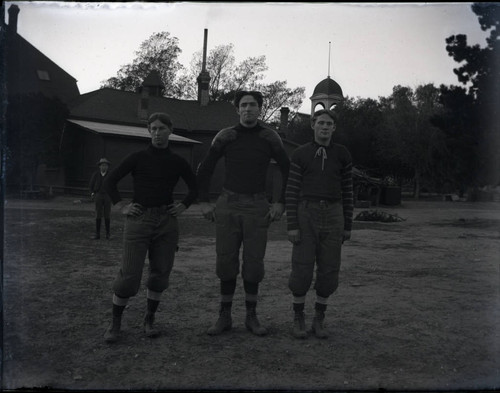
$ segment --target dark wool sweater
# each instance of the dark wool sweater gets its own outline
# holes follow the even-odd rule
[[[198,165],[197,178],[200,194],[199,201],[208,201],[210,181],[217,163],[221,157],[225,156],[225,173],[224,188],[237,193],[248,194],[254,194],[266,191],[267,172],[271,159],[276,160],[281,172],[283,185],[279,201],[284,203],[284,195],[289,169],[289,160],[280,137],[274,130],[258,125],[252,128],[247,128],[239,124],[239,125],[221,130],[214,138],[206,158]]]
[[[350,231],[352,226],[353,206],[352,160],[349,152],[343,145],[332,143],[327,147],[323,147],[315,142],[311,142],[297,148],[292,155],[290,171],[286,188],[286,209],[288,230],[299,229],[297,218],[297,208],[300,200],[315,200],[342,201],[344,216],[344,229]]]
[[[93,193],[105,193],[105,190],[103,186],[104,181],[109,174],[108,170],[105,175],[101,175],[101,173],[99,169],[98,171],[94,172],[89,183],[89,188],[92,194]]]
[[[130,172],[133,178],[133,201],[140,204],[145,207],[156,207],[173,203],[173,198],[172,194],[177,183],[180,178],[184,180],[189,190],[188,194],[182,202],[188,208],[197,197],[197,189],[196,178],[188,162],[178,155],[172,152],[169,148],[163,149],[159,149],[150,145],[147,149],[133,153],[126,157],[109,175],[105,181],[105,186],[114,205],[121,200],[117,187],[117,183]]]

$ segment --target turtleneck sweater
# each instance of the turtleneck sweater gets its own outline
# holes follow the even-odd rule
[[[121,179],[130,173],[133,178],[133,202],[138,203],[145,207],[157,207],[173,203],[173,191],[179,179],[182,178],[188,187],[188,193],[185,197],[182,202],[188,208],[197,197],[197,189],[196,178],[190,166],[186,160],[180,156],[174,153],[168,148],[160,149],[150,145],[147,149],[133,153],[126,157],[119,165],[110,172],[104,183],[114,205],[122,199],[116,186]]]
[[[198,167],[197,174],[200,196],[199,200],[205,202],[209,200],[209,191],[210,181],[217,163],[221,157],[225,156],[225,177],[223,187],[233,192],[245,194],[254,194],[266,191],[267,171],[272,158],[277,162],[282,176],[282,188],[279,201],[284,203],[284,195],[289,169],[289,159],[280,137],[276,131],[258,124],[254,127],[248,129],[240,124],[221,130],[214,138],[207,155]]]

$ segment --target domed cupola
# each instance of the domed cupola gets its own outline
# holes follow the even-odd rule
[[[310,98],[312,106],[311,109],[311,115],[315,112],[315,107],[319,104],[325,109],[331,109],[340,102],[344,99],[342,90],[339,84],[328,76],[328,77],[317,84],[314,90],[313,94]]]

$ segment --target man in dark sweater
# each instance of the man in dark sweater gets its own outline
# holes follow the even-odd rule
[[[149,258],[149,276],[147,282],[147,308],[144,320],[144,330],[148,337],[159,336],[159,331],[153,327],[154,317],[163,291],[167,289],[177,247],[179,235],[177,217],[190,206],[197,196],[196,178],[189,165],[183,158],[173,153],[168,146],[173,127],[169,116],[164,113],[153,113],[148,120],[148,129],[151,135],[151,145],[146,149],[129,155],[110,173],[105,183],[113,204],[118,206],[126,218],[124,233],[124,247],[122,265],[113,284],[114,296],[113,294],[112,322],[105,334],[105,341],[114,342],[118,340],[120,330],[122,313],[130,297],[135,296],[139,290],[146,254]],[[133,197],[131,203],[122,201],[116,184],[129,173],[133,176]],[[172,194],[180,177],[184,180],[190,190],[181,203],[174,203]]]
[[[246,316],[245,325],[253,334],[261,336],[266,334],[267,330],[259,323],[256,314],[259,284],[264,276],[264,259],[267,240],[267,233],[270,222],[280,219],[284,211],[284,192],[289,169],[289,160],[279,135],[273,130],[262,125],[258,122],[263,102],[262,93],[256,92],[239,91],[236,95],[234,103],[241,120],[238,125],[221,130],[214,138],[208,154],[198,167],[197,177],[200,193],[200,204],[204,218],[216,222],[216,273],[220,281],[220,290],[221,300],[219,317],[216,323],[207,332],[211,335],[217,335],[232,328],[231,308],[238,275],[240,271],[239,254],[243,244],[242,262],[241,268],[246,302]],[[271,159],[276,160],[281,172],[283,185],[279,200],[271,204],[266,197],[266,184],[267,172]],[[211,176],[220,157],[225,157],[225,177],[223,189],[215,205],[209,204],[209,189]]]
[[[100,231],[103,216],[105,221],[106,239],[110,240],[110,224],[111,200],[103,185],[105,179],[109,172],[108,171],[111,163],[105,158],[101,158],[97,164],[99,169],[93,173],[89,183],[89,188],[91,193],[91,197],[95,204],[95,234],[93,239],[100,239]]]
[[[330,110],[321,110],[314,113],[311,122],[314,133],[314,141],[297,148],[292,155],[290,171],[286,188],[286,205],[288,237],[293,244],[291,273],[289,279],[289,287],[293,295],[293,308],[295,313],[293,335],[298,338],[306,338],[304,308],[306,295],[312,282],[315,264],[317,265],[315,287],[316,293],[315,314],[312,326],[312,330],[317,337],[322,338],[328,337],[323,324],[328,297],[338,288],[338,279],[341,260],[341,246],[344,241],[350,239],[352,226],[353,206],[352,162],[350,152],[343,146],[332,142],[332,136],[336,128],[337,114]]]

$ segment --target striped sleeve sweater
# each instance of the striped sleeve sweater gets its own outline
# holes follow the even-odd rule
[[[344,229],[349,232],[352,228],[353,212],[353,196],[352,159],[350,153],[344,145],[332,143],[325,148],[314,142],[310,142],[296,149],[292,155],[290,170],[286,187],[286,210],[288,230],[299,229],[297,214],[299,200],[314,200],[323,199],[331,201],[342,201],[344,217]]]

